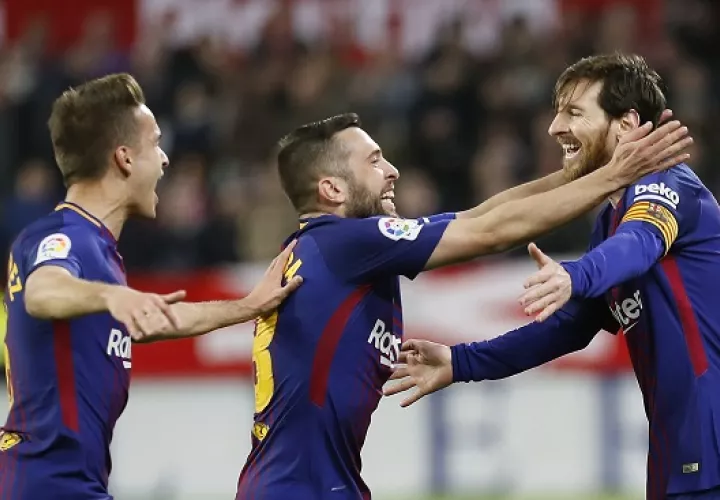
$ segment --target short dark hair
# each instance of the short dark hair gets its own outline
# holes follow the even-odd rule
[[[557,80],[553,95],[553,106],[557,111],[559,104],[559,99],[581,81],[587,81],[591,83],[602,82],[603,86],[598,97],[598,104],[610,118],[619,118],[632,109],[637,111],[642,123],[650,121],[657,126],[660,117],[667,104],[664,84],[658,73],[650,68],[642,56],[631,54],[614,53],[583,58],[566,69]]]
[[[361,121],[356,113],[346,113],[301,126],[281,139],[278,144],[277,160],[280,179],[284,190],[296,210],[301,213],[311,209],[316,193],[316,182],[324,175],[335,175],[342,176],[344,172],[344,161],[348,153],[334,138],[337,133],[350,127],[361,127]]]
[[[77,87],[66,90],[53,104],[51,115],[48,122],[55,158],[67,187],[80,180],[90,180],[100,178],[107,170],[109,156],[118,145],[135,140],[136,128],[136,119],[132,112],[145,103],[145,97],[139,84],[130,74],[119,73],[91,80]]]

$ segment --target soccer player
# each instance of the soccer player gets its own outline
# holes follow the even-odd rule
[[[117,251],[117,239],[128,216],[154,217],[157,200],[155,187],[169,161],[159,145],[160,132],[151,111],[145,106],[141,89],[130,75],[118,74],[91,81],[75,89],[67,90],[54,104],[49,124],[57,163],[68,188],[66,200],[53,212],[27,227],[11,247],[5,303],[8,319],[5,353],[10,410],[0,437],[0,500],[109,500],[107,485],[111,467],[109,448],[114,426],[127,403],[131,364],[131,338],[143,341],[198,335],[220,327],[253,319],[274,309],[298,284],[298,279],[281,286],[284,265],[292,245],[274,261],[260,285],[244,300],[213,303],[182,303],[183,291],[163,296],[143,293],[127,288],[122,260]]]
[[[669,170],[645,176],[628,188],[612,194],[597,219],[588,253],[578,260],[557,264],[532,245],[528,249],[542,270],[528,280],[521,301],[528,314],[537,314],[538,321],[489,341],[449,347],[413,340],[402,347],[408,365],[397,370],[393,378],[410,377],[386,392],[391,394],[417,386],[419,390],[402,404],[410,404],[424,395],[452,383],[504,378],[542,364],[563,355],[584,348],[601,329],[624,334],[643,396],[650,429],[646,493],[649,500],[672,498],[720,498],[720,310],[717,306],[717,284],[720,280],[720,208],[715,199],[687,165],[680,164]],[[611,55],[585,58],[566,70],[555,87],[556,116],[549,130],[565,148],[565,168],[579,176],[588,175],[613,153],[616,135],[638,126],[639,121],[659,114],[666,104],[659,77],[639,56]]]
[[[256,381],[252,450],[239,479],[237,498],[270,500],[351,499],[369,498],[370,493],[361,477],[361,450],[372,415],[382,394],[382,388],[398,358],[404,328],[398,276],[415,277],[419,272],[503,250],[549,230],[589,210],[617,190],[649,172],[672,166],[690,140],[675,121],[645,136],[651,128],[647,126],[625,135],[606,167],[550,192],[502,204],[489,211],[485,205],[464,213],[439,215],[420,220],[398,219],[393,202],[394,184],[400,174],[384,157],[380,148],[361,127],[356,114],[346,114],[301,127],[279,141],[278,166],[282,185],[300,216],[300,229],[288,238],[297,242],[286,273],[287,280],[301,272],[305,284],[273,314],[257,323],[253,352]],[[517,197],[527,194],[528,189],[515,189]]]

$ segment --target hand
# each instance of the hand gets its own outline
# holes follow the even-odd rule
[[[384,390],[384,394],[388,396],[409,390],[416,387],[416,391],[400,403],[402,408],[409,406],[425,396],[450,385],[453,380],[453,373],[450,347],[445,345],[423,340],[408,340],[402,346],[399,361],[405,365],[395,367],[390,380],[402,380],[397,384]]]
[[[693,144],[693,138],[688,135],[688,129],[675,120],[663,124],[653,131],[651,122],[649,122],[621,136],[617,147],[607,167],[613,169],[621,186],[625,186],[648,174],[665,170],[687,160],[691,156],[683,151]],[[666,110],[661,117],[661,121],[670,117],[673,112]]]
[[[172,311],[170,305],[183,300],[187,293],[183,290],[164,295],[145,293],[126,287],[118,286],[112,286],[107,293],[106,299],[108,311],[115,319],[124,324],[133,340],[138,341],[150,337],[163,334],[173,330],[179,328],[179,320]]]
[[[247,297],[246,300],[251,303],[253,308],[257,310],[259,316],[264,316],[274,311],[284,300],[302,284],[303,278],[300,276],[295,276],[283,287],[282,282],[285,269],[293,249],[297,241],[293,241],[274,259],[266,271],[263,278]]]
[[[527,315],[537,314],[536,321],[541,322],[545,320],[557,311],[571,298],[572,286],[571,277],[561,265],[543,253],[535,244],[531,243],[528,247],[528,251],[537,264],[539,270],[526,281],[524,286],[527,291],[520,297],[520,304],[524,307]]]

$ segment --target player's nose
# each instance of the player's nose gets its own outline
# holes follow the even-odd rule
[[[555,116],[548,129],[548,134],[551,136],[557,136],[569,132],[568,128],[567,123],[560,114]]]
[[[389,162],[385,161],[386,178],[387,178],[394,181],[398,179],[400,175],[399,171],[394,165]]]
[[[162,168],[164,169],[168,167],[169,165],[169,159],[165,152],[163,150],[162,153],[162,157],[161,155],[162,163]]]

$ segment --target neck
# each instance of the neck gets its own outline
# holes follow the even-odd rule
[[[301,212],[299,218],[305,219],[306,218],[312,218],[321,216],[326,215],[333,215],[341,217],[346,217],[345,212],[342,206],[338,206],[334,208],[318,207],[314,210]]]
[[[614,208],[616,208],[619,204],[625,192],[626,188],[621,188],[621,189],[611,194],[608,198],[608,199]]]
[[[65,201],[76,204],[103,223],[112,234],[117,241],[123,228],[124,224],[128,217],[128,210],[126,204],[121,201],[117,194],[116,190],[111,189],[101,181],[90,183],[81,183],[70,186],[65,197]]]

